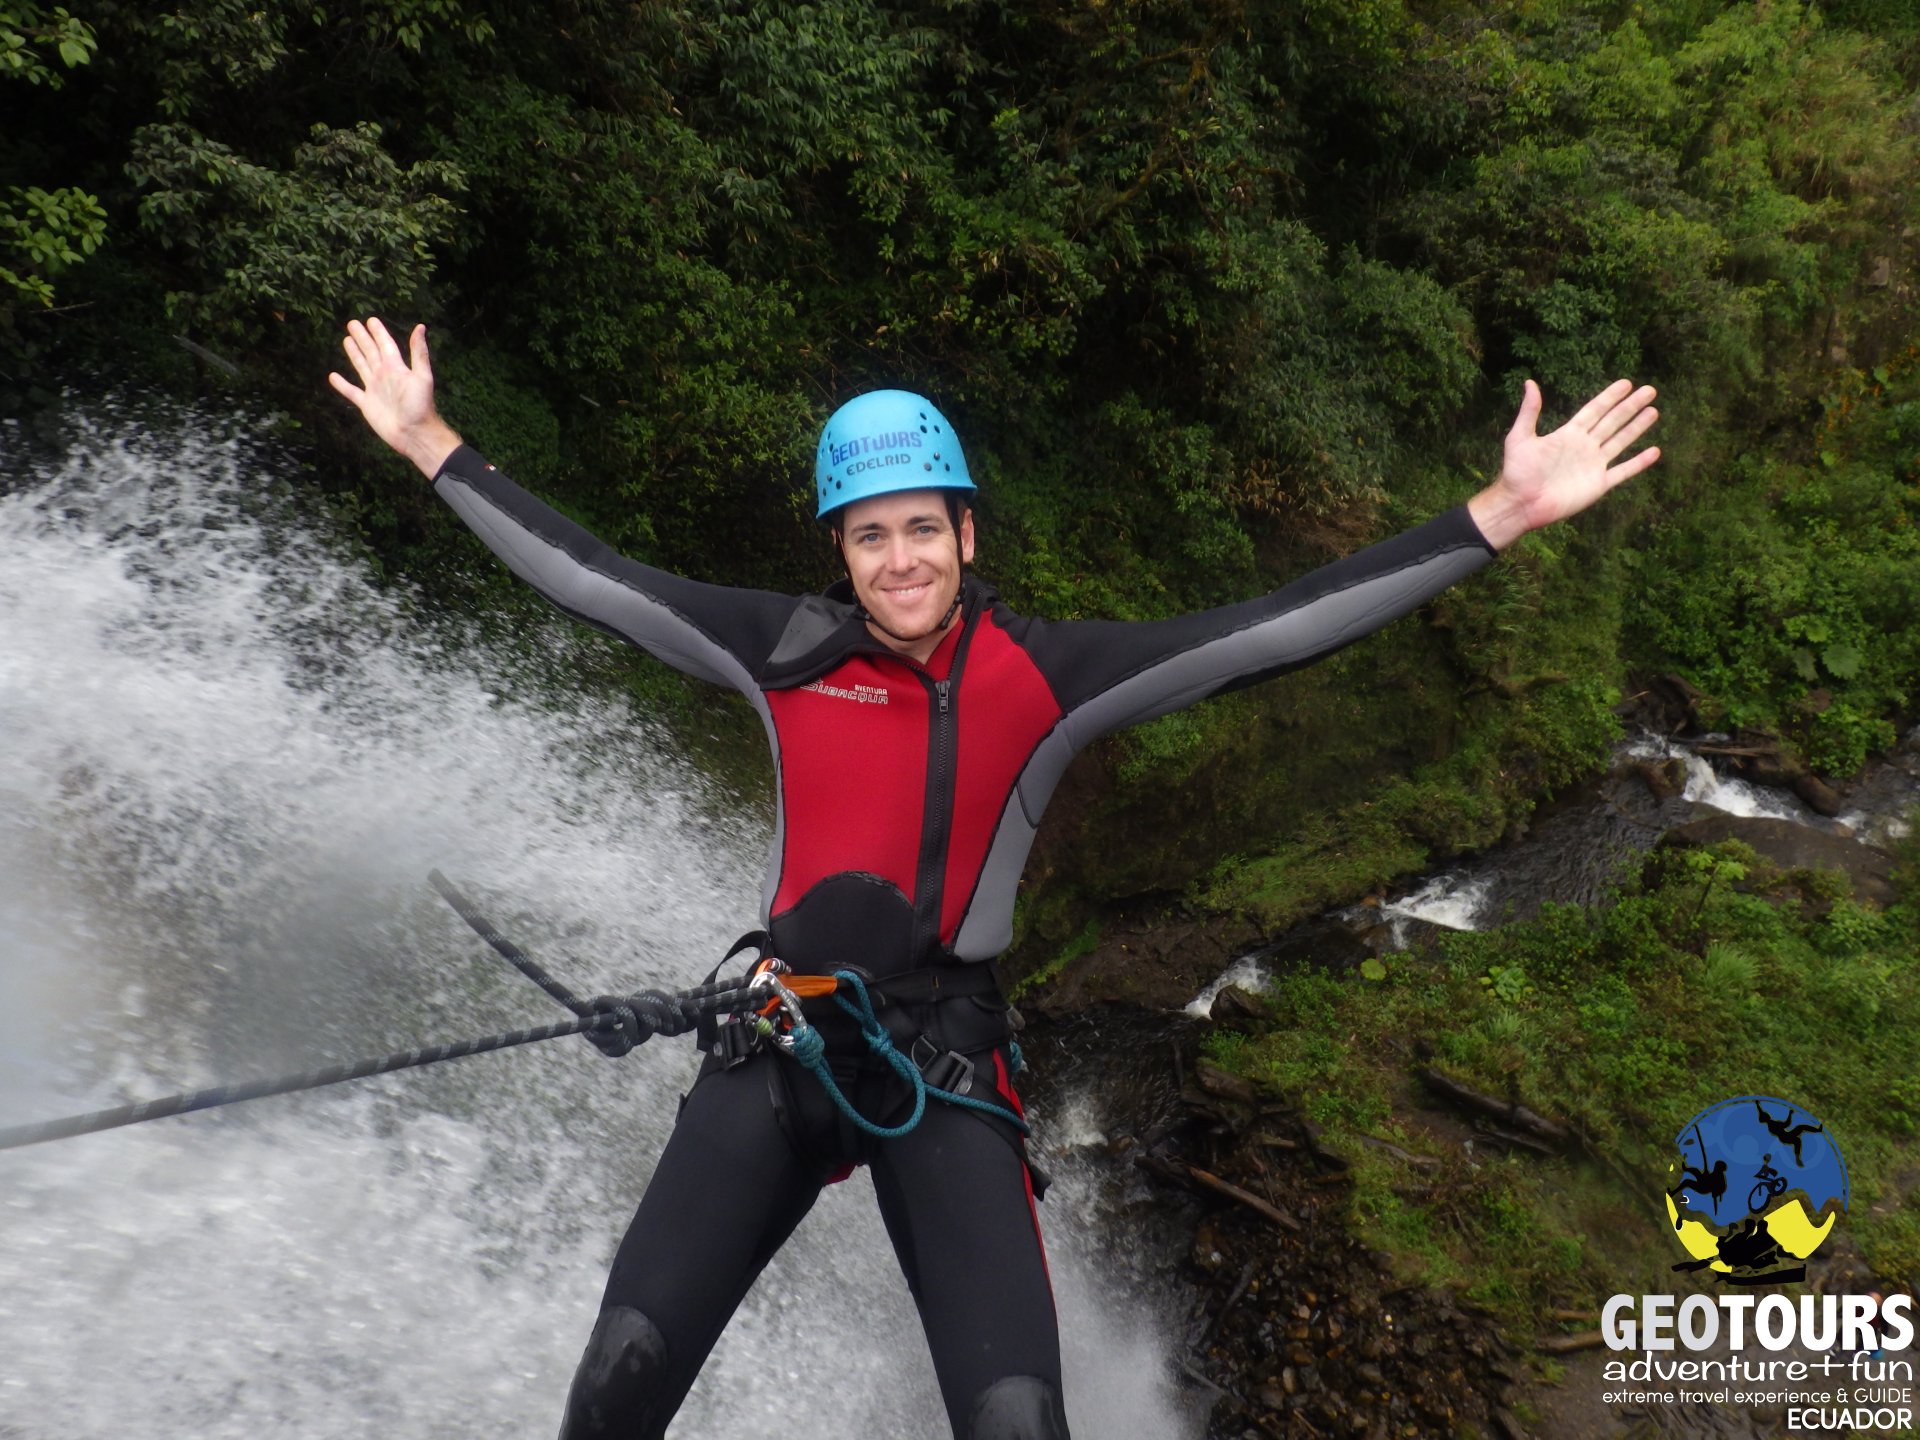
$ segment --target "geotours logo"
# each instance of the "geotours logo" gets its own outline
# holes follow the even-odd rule
[[[1676,1236],[1692,1258],[1673,1267],[1678,1271],[1710,1271],[1730,1284],[1771,1286],[1805,1279],[1805,1262],[1826,1238],[1849,1202],[1845,1162],[1824,1124],[1800,1106],[1768,1096],[1741,1096],[1700,1111],[1675,1137],[1677,1156],[1670,1162],[1665,1211]]]
[[[1730,1389],[1616,1392],[1609,1401],[1680,1399],[1744,1405],[1787,1404],[1789,1429],[1879,1429],[1912,1425],[1912,1362],[1889,1357],[1910,1348],[1915,1337],[1911,1294],[1756,1295],[1749,1290],[1716,1294],[1613,1296],[1602,1308],[1601,1336],[1610,1350],[1646,1352],[1635,1360],[1611,1359],[1604,1368],[1604,1380],[1673,1386],[1721,1384]],[[1849,1192],[1846,1165],[1826,1125],[1802,1106],[1774,1097],[1748,1095],[1701,1110],[1677,1135],[1665,1193],[1666,1223],[1690,1258],[1672,1267],[1730,1287],[1766,1287],[1804,1280],[1807,1261],[1846,1212]],[[1693,1352],[1686,1358],[1663,1358],[1674,1351]]]
[[[857,456],[871,457],[858,460],[847,467],[847,476],[869,469],[890,465],[909,463],[912,457],[899,452],[906,449],[919,449],[924,443],[923,435],[918,430],[901,430],[857,437],[844,443],[830,446],[830,464],[836,468]]]

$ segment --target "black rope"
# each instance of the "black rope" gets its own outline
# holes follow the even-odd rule
[[[674,1036],[694,1030],[703,1016],[743,1011],[764,997],[743,980],[714,981],[677,993],[649,989],[629,996],[583,1001],[504,936],[436,868],[428,879],[448,902],[487,943],[577,1018],[573,1021],[396,1053],[382,1058],[325,1067],[295,1075],[185,1093],[41,1123],[0,1128],[0,1151],[251,1100],[314,1089],[350,1080],[576,1034],[596,1035],[619,1030],[626,1036],[619,1055],[656,1034]]]
[[[593,1007],[570,990],[511,941],[500,935],[491,922],[478,912],[473,903],[436,868],[429,873],[430,883],[480,937],[563,1007],[582,1017],[593,1013]]]
[[[295,1075],[180,1094],[52,1121],[0,1129],[0,1151],[246,1101],[318,1088],[355,1079],[521,1045],[610,1028],[617,1023],[613,1015],[590,1015],[576,1020],[402,1052],[377,1059],[329,1066]]]
[[[380,1058],[328,1066],[294,1075],[184,1093],[47,1122],[0,1128],[0,1151],[258,1099],[315,1089],[351,1080],[577,1034],[591,1034],[616,1029],[624,1023],[618,1010],[606,1010],[555,1024],[400,1052]],[[655,1034],[674,1036],[693,1030],[702,1014],[737,1013],[765,997],[741,981],[707,984],[676,995],[652,990],[625,998],[621,1009],[630,1009],[641,1021],[635,1044]]]

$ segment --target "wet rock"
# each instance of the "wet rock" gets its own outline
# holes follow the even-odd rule
[[[1686,762],[1679,757],[1671,757],[1659,763],[1648,760],[1636,761],[1631,768],[1633,773],[1639,777],[1656,800],[1665,801],[1678,797],[1684,791],[1687,775]]]
[[[1194,1078],[1204,1091],[1210,1095],[1249,1107],[1257,1103],[1258,1096],[1251,1082],[1203,1059],[1194,1066]]]
[[[1226,1263],[1226,1255],[1218,1240],[1214,1225],[1210,1222],[1203,1222],[1196,1230],[1190,1254],[1194,1266],[1204,1272],[1211,1273],[1222,1269]]]
[[[1682,731],[1701,729],[1699,706],[1706,697],[1703,692],[1679,675],[1670,673],[1657,676],[1647,681],[1632,703],[1632,711],[1642,723],[1659,733],[1671,735]]]
[[[1660,846],[1708,846],[1731,838],[1750,845],[1767,863],[1781,870],[1804,869],[1840,870],[1850,877],[1855,897],[1883,907],[1896,898],[1891,876],[1893,859],[1887,852],[1846,837],[1834,835],[1783,819],[1712,815],[1676,828],[1661,838]]]
[[[1844,802],[1838,793],[1814,775],[1802,773],[1793,779],[1792,788],[1795,794],[1816,813],[1829,818],[1839,815],[1844,806]]]
[[[1740,767],[1743,777],[1755,784],[1783,789],[1791,789],[1797,780],[1805,774],[1804,766],[1782,755],[1777,750],[1747,758]]]
[[[1265,1027],[1272,1022],[1272,1013],[1259,997],[1234,984],[1220,991],[1210,1008],[1209,1017],[1213,1022],[1237,1030],[1251,1030]]]
[[[1261,938],[1251,927],[1209,918],[1167,917],[1161,908],[1116,918],[1104,926],[1100,943],[1064,968],[1063,973],[1022,998],[1023,1007],[1044,1016],[1068,1020],[1110,1005],[1150,1011],[1177,1011]]]

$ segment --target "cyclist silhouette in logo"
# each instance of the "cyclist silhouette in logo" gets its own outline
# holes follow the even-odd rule
[[[1716,1216],[1719,1202],[1725,1196],[1728,1182],[1725,1159],[1714,1162],[1711,1168],[1686,1166],[1684,1178],[1666,1192],[1679,1209],[1689,1208],[1680,1198],[1680,1192],[1691,1189],[1696,1199],[1708,1199]],[[1681,1220],[1676,1218],[1676,1229],[1680,1227]]]
[[[1804,1137],[1808,1134],[1823,1133],[1825,1126],[1818,1124],[1792,1125],[1795,1110],[1790,1106],[1784,1119],[1775,1119],[1766,1112],[1760,1101],[1754,1101],[1760,1122],[1778,1141],[1791,1147],[1796,1168],[1803,1168],[1803,1162],[1801,1149]]]
[[[1763,1155],[1763,1165],[1753,1172],[1756,1182],[1748,1197],[1748,1212],[1763,1211],[1771,1200],[1786,1190],[1788,1183],[1787,1178],[1771,1166],[1771,1152]]]

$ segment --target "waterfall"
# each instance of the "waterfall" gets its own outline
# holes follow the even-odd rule
[[[300,465],[237,418],[105,402],[78,408],[56,453],[30,452],[16,424],[0,425],[0,1125],[565,1018],[475,939],[423,881],[440,866],[508,932],[583,993],[696,982],[755,915],[766,828],[685,763],[631,703],[567,679],[589,638],[561,621],[520,624],[506,642],[402,589],[383,588],[297,504]],[[696,1067],[690,1043],[659,1040],[615,1064],[573,1039],[0,1155],[0,1436],[15,1440],[91,1437],[520,1437],[553,1433],[610,1257]],[[728,1330],[673,1432],[677,1436],[938,1436],[946,1424],[913,1310],[862,1176],[829,1189]],[[1176,1437],[1201,1430],[1172,1381],[1171,1300],[1115,1266],[1098,1170],[1034,1118],[1061,1183],[1043,1210],[1066,1341],[1069,1416],[1082,1435]]]

